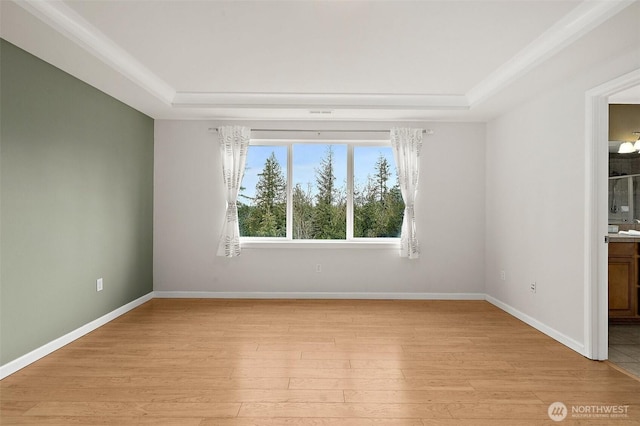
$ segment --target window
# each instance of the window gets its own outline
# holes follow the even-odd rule
[[[321,143],[317,142],[299,143],[287,142],[252,143],[249,148],[244,176],[238,202],[240,233],[242,237],[265,238],[287,240],[350,240],[399,238],[404,210],[404,203],[400,192],[392,150],[389,144],[354,142]]]

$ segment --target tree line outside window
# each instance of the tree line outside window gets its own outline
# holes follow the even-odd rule
[[[349,146],[345,144],[294,144],[290,150],[287,146],[250,146],[247,159],[247,167],[238,199],[238,208],[240,235],[244,237],[264,237],[315,240],[342,240],[350,238],[399,238],[401,230],[404,207],[390,146]],[[291,211],[288,216],[287,165],[292,166]],[[353,235],[347,235],[347,210],[353,210]],[[353,170],[352,193],[348,194],[347,169]],[[287,235],[287,216],[291,217],[291,235]],[[349,149],[353,150],[351,167],[347,166]],[[352,203],[352,209],[347,208],[348,203]],[[293,157],[289,162],[288,154]]]

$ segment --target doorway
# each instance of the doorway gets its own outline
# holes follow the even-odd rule
[[[619,367],[636,376],[640,376],[640,320],[638,300],[639,267],[638,235],[626,235],[640,233],[640,142],[636,143],[640,133],[640,86],[609,97],[609,123],[608,224],[609,237],[608,264],[608,360]]]
[[[586,168],[585,251],[585,355],[589,358],[597,360],[608,360],[609,331],[608,326],[608,249],[607,243],[608,225],[608,146],[602,141],[608,141],[609,129],[609,102],[611,97],[640,85],[640,68],[586,92]]]

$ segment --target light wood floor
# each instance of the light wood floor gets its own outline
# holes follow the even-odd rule
[[[640,424],[640,383],[603,363],[588,360],[484,301],[407,301],[183,300],[155,299],[9,377],[0,382],[0,424],[91,424],[218,425],[222,426],[327,425],[523,425],[554,424],[619,425]],[[629,405],[627,418],[577,419],[570,414],[563,423],[552,422],[547,413],[550,403],[561,400],[571,412],[573,406]]]

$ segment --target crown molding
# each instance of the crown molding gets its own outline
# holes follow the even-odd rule
[[[131,80],[144,89],[167,104],[171,104],[175,94],[175,89],[168,84],[92,25],[61,1],[35,0],[20,0],[15,3],[45,23],[77,44],[115,70]]]
[[[467,92],[467,97],[471,108],[488,99],[535,67],[539,65],[561,50],[599,25],[635,2],[636,0],[597,1],[585,0],[512,58]]]
[[[285,93],[229,93],[177,92],[172,103],[172,107],[189,108],[216,108],[227,107],[231,108],[310,109],[391,109],[420,110],[468,110],[469,106],[466,97],[462,95],[429,95],[407,94],[307,94]]]
[[[585,0],[535,40],[466,93],[454,95],[402,94],[321,94],[261,93],[179,92],[146,67],[63,2],[47,0],[14,0],[14,2],[112,68],[172,108],[212,109],[216,108],[270,110],[298,109],[319,110],[347,110],[351,109],[366,110],[411,110],[416,111],[439,110],[469,110],[488,99],[571,43],[630,5],[637,0]]]

